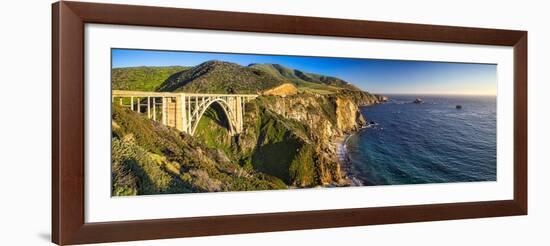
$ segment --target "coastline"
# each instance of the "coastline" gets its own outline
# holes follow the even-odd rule
[[[349,133],[344,133],[344,135],[336,138],[334,142],[335,147],[336,151],[337,159],[339,165],[344,174],[344,182],[346,186],[363,186],[367,185],[359,178],[358,172],[353,169],[353,163],[352,163],[347,150],[347,143],[350,137],[372,126],[371,124],[365,120],[366,122],[358,127],[358,129]],[[359,108],[366,107],[387,102],[390,99],[386,96],[376,95],[379,101],[373,104],[361,105],[360,104]]]
[[[346,186],[364,186],[363,182],[357,178],[357,174],[354,174],[352,163],[349,156],[346,145],[350,137],[362,129],[360,129],[357,131],[352,133],[346,134],[342,136],[337,138],[334,142],[339,165],[344,173],[344,178]]]
[[[353,131],[348,131],[334,138],[336,153],[340,166],[342,179],[351,186],[361,185],[365,186],[407,184],[419,184],[465,182],[494,181],[497,174],[495,132],[496,119],[495,98],[451,97],[427,97],[423,105],[418,106],[411,101],[416,97],[404,96],[396,97],[389,105],[374,107],[359,107],[366,123]],[[468,158],[462,158],[462,153],[469,152]],[[455,108],[456,105],[464,105],[464,109]],[[442,136],[434,139],[432,134]],[[472,141],[471,136],[476,136],[476,141]],[[478,148],[483,151],[469,151]],[[350,182],[358,179],[360,183]]]
[[[358,129],[353,131],[349,133],[344,133],[343,136],[336,137],[334,142],[337,158],[338,163],[340,167],[344,174],[343,180],[344,186],[363,186],[367,185],[359,178],[359,173],[353,169],[353,164],[350,158],[349,154],[347,150],[347,143],[350,137],[370,127],[372,125],[368,122],[366,122],[359,126]],[[364,105],[358,107],[366,107],[387,102],[390,99],[386,96],[376,95],[379,101],[374,104]]]

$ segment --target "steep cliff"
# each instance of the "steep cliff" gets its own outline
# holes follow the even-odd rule
[[[359,111],[359,105],[369,105],[379,102],[376,96],[364,92],[356,93],[346,92],[327,95],[309,94],[300,94],[282,97],[276,96],[265,96],[246,104],[247,112],[245,118],[245,131],[239,138],[238,144],[241,155],[241,162],[247,169],[255,169],[282,179],[287,185],[302,187],[333,184],[338,185],[346,185],[347,181],[339,162],[335,146],[335,141],[346,134],[359,128],[366,123]]]

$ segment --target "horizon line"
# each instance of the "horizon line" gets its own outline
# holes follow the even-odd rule
[[[367,90],[363,90],[372,94],[384,96],[387,95],[402,95],[421,96],[425,95],[428,96],[432,96],[430,95],[439,96],[443,96],[441,95],[448,96],[497,96],[497,94],[477,93],[447,93],[443,92],[437,93],[419,93],[399,92],[394,92],[386,93],[378,92],[374,92]]]

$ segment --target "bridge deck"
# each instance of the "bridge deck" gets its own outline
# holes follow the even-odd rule
[[[182,95],[196,97],[241,97],[254,98],[259,95],[253,94],[216,94],[198,93],[176,92],[162,92],[140,91],[136,91],[116,90],[112,90],[112,96],[115,97],[172,97]]]

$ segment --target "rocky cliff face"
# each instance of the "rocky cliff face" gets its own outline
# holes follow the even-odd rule
[[[366,122],[359,111],[359,105],[371,105],[379,102],[376,96],[363,92],[347,92],[327,95],[311,94],[300,94],[282,97],[276,96],[263,96],[247,104],[247,114],[245,118],[245,132],[239,137],[239,150],[243,155],[242,162],[252,168],[280,178],[289,185],[299,187],[322,185],[346,185],[345,175],[339,163],[334,141],[342,138],[345,134],[359,129]]]

